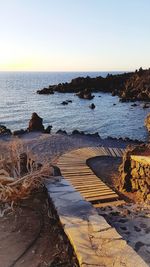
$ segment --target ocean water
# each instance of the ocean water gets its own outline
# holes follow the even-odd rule
[[[0,123],[6,126],[12,130],[27,128],[32,112],[37,112],[43,119],[44,126],[53,125],[53,133],[59,129],[65,130],[70,133],[75,129],[81,130],[90,133],[98,132],[102,138],[106,138],[108,136],[117,137],[128,137],[133,139],[146,140],[147,138],[147,132],[144,126],[144,120],[150,109],[142,109],[142,103],[138,103],[138,107],[132,107],[130,103],[123,103],[119,102],[119,98],[117,96],[113,97],[109,94],[101,93],[95,93],[95,98],[90,101],[80,99],[73,94],[67,93],[66,94],[56,93],[53,95],[38,95],[36,91],[51,84],[56,84],[60,82],[67,82],[76,77],[81,76],[85,77],[88,75],[92,77],[101,76],[105,77],[108,73],[104,72],[92,72],[88,73],[70,72],[0,72]],[[66,100],[71,100],[74,101],[66,106],[61,105],[61,102]],[[88,106],[93,102],[96,106],[95,110],[91,110]]]

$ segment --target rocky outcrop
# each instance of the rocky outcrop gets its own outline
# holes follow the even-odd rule
[[[138,200],[143,201],[147,200],[150,201],[150,162],[148,159],[150,155],[150,147],[147,145],[142,145],[134,147],[128,147],[128,148],[124,154],[122,164],[119,169],[120,171],[120,181],[119,190],[129,192],[136,193],[138,197]]]
[[[52,88],[50,87],[48,88],[43,88],[42,90],[38,90],[37,93],[40,94],[49,94],[47,95],[51,94],[54,94],[54,92]]]
[[[90,78],[89,76],[85,77],[79,77],[71,80],[71,82],[67,83],[60,83],[56,85],[51,85],[47,88],[42,89],[37,91],[38,94],[49,94],[52,92],[56,91],[62,93],[78,93],[84,91],[85,91],[85,87],[89,92],[96,92],[100,91],[105,92],[109,92],[113,93],[118,94],[118,93],[120,89],[124,84],[127,79],[133,74],[131,73],[123,73],[125,74],[110,75],[108,74],[106,78],[101,77],[101,76],[94,78]]]
[[[87,89],[83,90],[75,94],[80,98],[83,99],[90,100],[94,98],[94,95],[92,95],[90,89]]]
[[[9,129],[5,126],[4,125],[0,125],[0,136],[11,135],[12,134],[10,129]]]
[[[19,136],[24,134],[27,133],[27,130],[21,129],[19,130],[12,131],[14,132],[12,134],[15,136]]]
[[[120,94],[122,101],[127,101],[131,100],[133,101],[137,100],[142,101],[150,101],[150,69],[146,70],[144,70],[141,68],[130,76],[129,79],[127,79],[124,85]]]
[[[30,119],[29,124],[28,131],[31,132],[37,131],[44,132],[43,120],[42,118],[38,116],[38,114],[34,112],[32,115],[31,120]]]
[[[113,96],[118,95],[120,98],[122,102],[139,100],[140,101],[150,101],[150,69],[144,71],[141,67],[138,71],[127,73],[112,75],[108,74],[106,78],[104,78],[100,76],[95,78],[90,78],[88,75],[86,78],[82,77],[79,77],[74,79],[69,83],[60,83],[57,85],[52,85],[48,87],[50,88],[45,88],[36,92],[39,94],[53,94],[54,92],[55,91],[63,93],[71,92],[73,93],[77,93],[78,96],[85,99],[93,99],[88,96],[89,97],[84,97],[84,92],[86,87],[87,88],[89,92],[99,92],[99,91],[112,93]]]

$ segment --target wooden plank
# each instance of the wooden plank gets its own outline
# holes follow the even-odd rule
[[[109,192],[105,191],[103,191],[99,193],[98,192],[92,193],[91,194],[87,192],[88,193],[82,193],[83,196],[87,198],[88,197],[102,197],[106,195],[110,196],[111,195],[118,197],[118,195],[114,192],[113,191],[111,192],[107,191]]]
[[[83,176],[83,178],[81,177],[79,178],[78,176],[74,176],[72,177],[65,175],[67,176],[63,176],[67,179],[73,181],[84,182],[86,185],[86,182],[93,182],[94,185],[95,181],[97,183],[104,183],[100,180],[95,178],[95,179],[92,177],[87,179],[87,177]]]
[[[80,190],[83,190],[84,192],[84,190],[88,192],[89,191],[98,191],[101,190],[99,191],[104,190],[106,189],[107,190],[112,190],[112,189],[104,185],[98,186],[100,185],[96,186],[84,186],[83,188],[82,184]],[[80,185],[79,186],[80,188]]]
[[[109,149],[111,156],[116,157],[116,155],[112,148],[109,148]]]
[[[95,177],[95,180],[92,176],[91,179],[89,176],[88,180],[86,176],[82,176],[84,177],[81,176],[82,177],[77,176],[75,176],[71,177],[66,175],[67,176],[63,176],[68,180],[71,180],[75,182],[76,181],[80,182],[84,182],[85,186],[87,184],[85,183],[92,182],[94,184],[96,183],[101,184],[105,184],[103,181],[98,178],[96,179]]]
[[[104,191],[108,190],[109,191],[115,192],[113,189],[106,186],[100,186],[94,187],[90,187],[86,186],[88,187],[81,187],[80,190],[81,191],[89,192],[90,191],[96,192],[104,190]]]
[[[87,200],[92,202],[95,201],[100,201],[105,200],[116,199],[120,196],[116,195],[112,195],[114,194],[110,195],[103,196],[91,197],[86,197]]]
[[[60,172],[64,175],[68,176],[72,178],[73,177],[78,177],[76,176],[81,177],[83,177],[84,175],[84,177],[96,179],[101,180],[101,179],[96,176],[92,173],[88,173],[85,175],[86,174],[81,172],[80,174],[80,172],[78,173],[79,172],[75,173],[71,172],[73,173],[68,172],[70,173],[66,172],[62,172],[64,171]]]
[[[79,191],[82,195],[83,193],[85,197],[86,194],[87,196],[90,195],[96,194],[97,195],[105,193],[113,194],[115,192],[111,190],[106,188],[107,189],[95,190],[86,190],[82,189],[84,190],[79,189]]]
[[[126,201],[122,200],[113,201],[115,200],[103,203],[97,203],[92,205],[96,208],[98,208],[110,206],[117,206],[125,204],[125,202]]]
[[[101,181],[101,179],[96,176],[95,177],[92,173],[92,175],[88,174],[84,175],[86,174],[83,175],[82,173],[78,174],[80,173],[73,174],[72,172],[72,174],[68,173],[70,174],[66,173],[61,173],[66,177],[67,177],[71,179],[75,179],[73,178],[78,179],[76,178],[84,179],[84,178],[88,180],[88,179],[92,179],[94,182],[94,180]]]
[[[72,183],[74,186],[84,186],[85,187],[85,182],[79,182],[77,181],[77,182],[75,182],[71,180],[67,180]],[[93,185],[93,183],[89,182],[86,184],[87,186],[92,186]],[[99,183],[94,183],[94,186],[99,186],[100,184]],[[104,184],[104,186],[106,185]],[[101,184],[102,185],[102,184]],[[107,186],[106,187],[107,187]]]
[[[92,184],[86,185],[86,186],[81,184],[77,185],[76,183],[76,185],[74,184],[75,187],[82,188],[86,188],[84,189],[89,188],[91,189],[96,187],[95,186],[98,188],[109,188],[106,186],[104,185],[106,184],[102,185],[90,185]],[[71,181],[70,182],[73,184]]]

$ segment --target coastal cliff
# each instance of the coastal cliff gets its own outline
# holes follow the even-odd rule
[[[82,77],[79,77],[71,80],[71,82],[67,83],[60,83],[56,85],[51,85],[47,88],[43,88],[43,89],[37,91],[38,94],[53,94],[56,90],[56,92],[65,93],[80,93],[86,89],[91,92],[110,92],[113,96],[117,94],[120,98],[122,102],[139,100],[140,101],[150,101],[150,69],[144,71],[141,67],[140,69],[133,72],[126,73],[120,74],[114,74],[116,75],[109,74],[104,78],[100,76],[95,78],[90,78],[88,75],[86,78]]]

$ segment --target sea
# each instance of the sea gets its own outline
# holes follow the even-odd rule
[[[133,108],[132,103],[123,103],[119,102],[119,98],[108,93],[95,93],[95,98],[91,100],[83,100],[71,93],[56,93],[53,95],[40,95],[36,93],[36,91],[50,85],[66,82],[70,82],[72,78],[89,76],[92,77],[101,76],[105,77],[109,72],[0,72],[0,124],[4,125],[11,130],[26,129],[28,126],[29,121],[33,112],[37,112],[39,116],[43,118],[43,123],[45,127],[49,125],[53,126],[52,131],[55,132],[60,129],[65,130],[69,133],[76,129],[88,133],[93,133],[98,132],[101,137],[105,138],[109,136],[119,138],[118,137],[136,139],[146,141],[148,136],[144,123],[144,119],[150,111],[149,109],[143,109],[143,102],[137,102],[137,106]],[[67,106],[63,106],[61,103],[66,100],[73,100]],[[88,107],[92,102],[96,107],[93,111]]]

